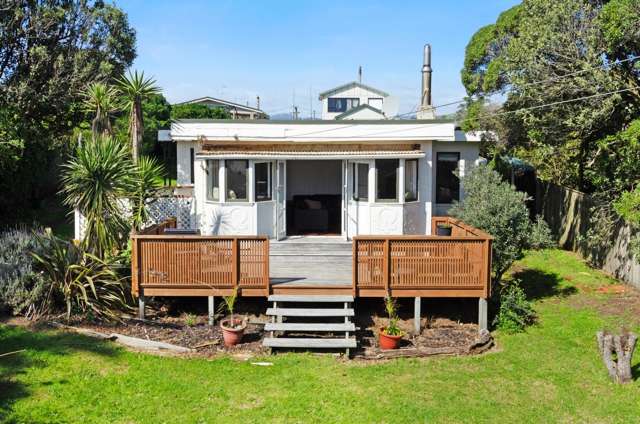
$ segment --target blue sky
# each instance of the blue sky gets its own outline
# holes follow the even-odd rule
[[[128,13],[131,25],[137,30],[137,58],[133,67],[155,77],[170,103],[208,95],[255,106],[256,96],[260,96],[262,109],[272,114],[289,112],[294,101],[305,117],[314,109],[319,114],[318,93],[357,78],[358,65],[363,67],[363,82],[396,95],[400,101],[400,112],[408,112],[418,104],[420,95],[420,74],[423,43],[432,43],[433,103],[437,105],[460,99],[465,95],[459,76],[463,64],[465,47],[472,34],[479,28],[495,21],[499,13],[519,2],[511,0],[401,1],[329,1],[315,2],[293,1],[158,1],[120,0],[115,3]]]

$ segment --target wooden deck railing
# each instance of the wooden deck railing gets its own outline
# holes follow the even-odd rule
[[[135,295],[158,296],[213,296],[228,295],[238,290],[239,294],[250,295],[269,295],[269,240],[261,236],[233,237],[217,236],[146,234],[135,234],[131,236],[132,246],[132,290]]]
[[[152,225],[143,229],[136,234],[141,235],[158,235],[163,234],[165,229],[170,228],[176,228],[177,221],[175,217],[172,217],[160,223]]]
[[[486,298],[490,296],[491,236],[458,220],[447,217],[435,217],[432,221],[433,234],[438,223],[449,223],[452,227],[452,236],[356,236],[353,242],[353,290],[355,295],[364,296],[383,296],[388,294],[392,296],[455,297],[481,297]]]

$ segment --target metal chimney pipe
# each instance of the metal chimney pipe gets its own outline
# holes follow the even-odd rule
[[[424,58],[422,70],[422,93],[421,106],[424,108],[432,106],[431,89],[431,76],[432,72],[431,63],[431,47],[429,43],[424,46]]]
[[[260,96],[257,96],[256,99],[256,109],[260,109]]]

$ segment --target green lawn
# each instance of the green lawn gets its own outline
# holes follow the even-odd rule
[[[590,289],[615,282],[597,271],[591,270],[572,254],[557,250],[530,254],[513,269],[536,302],[540,322],[523,334],[511,335],[496,333],[499,351],[481,356],[414,360],[396,360],[377,364],[345,363],[331,357],[308,354],[284,354],[267,358],[275,364],[264,368],[228,358],[214,360],[169,358],[127,352],[109,343],[57,332],[34,333],[15,328],[0,327],[0,352],[28,348],[26,353],[0,359],[0,415],[7,422],[185,422],[405,422],[637,422],[640,411],[640,380],[623,387],[609,381],[596,349],[594,333],[604,326],[614,329],[624,319],[619,316],[600,314],[598,306],[614,301],[616,295],[597,294]],[[636,358],[635,371],[637,380],[640,366]],[[630,327],[636,331],[640,330],[637,322]]]

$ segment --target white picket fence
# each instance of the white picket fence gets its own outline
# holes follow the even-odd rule
[[[177,221],[177,228],[194,228],[196,224],[195,221],[195,198],[191,197],[176,196],[156,197],[149,202],[148,207],[150,218],[146,226],[159,223],[171,217],[175,217]],[[84,237],[85,223],[85,217],[77,210],[74,211],[74,236],[78,241]],[[123,200],[121,204],[126,214],[129,210],[128,202]]]

